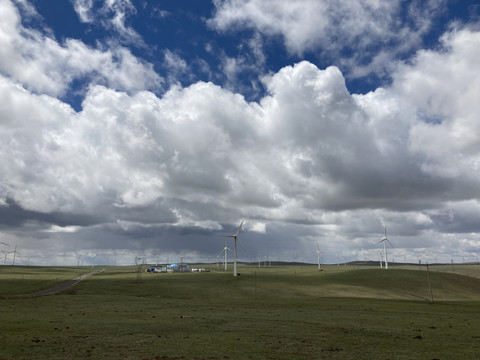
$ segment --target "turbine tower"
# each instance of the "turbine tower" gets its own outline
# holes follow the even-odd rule
[[[239,232],[244,222],[244,220],[243,219],[234,235],[224,235],[224,237],[232,237],[234,240],[234,276],[237,276],[237,257],[236,246]]]
[[[385,227],[385,235],[380,242],[380,243],[383,242],[384,244],[384,256],[385,269],[388,269],[388,263],[387,252],[387,248],[386,243],[388,242],[390,246],[392,246],[390,242],[387,237],[387,233],[386,226]]]

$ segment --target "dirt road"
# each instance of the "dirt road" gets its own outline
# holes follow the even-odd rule
[[[81,281],[99,273],[105,272],[105,269],[100,270],[84,274],[78,277],[61,284],[53,288],[42,290],[27,294],[8,296],[8,298],[29,297],[33,297],[49,295],[53,295],[62,291],[70,287],[74,286]]]

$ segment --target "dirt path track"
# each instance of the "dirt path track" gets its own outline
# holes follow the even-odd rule
[[[96,271],[87,273],[52,288],[47,289],[38,291],[32,293],[20,295],[6,296],[9,298],[30,297],[33,297],[49,295],[53,295],[65,290],[70,287],[74,286],[81,281],[99,273],[102,273],[106,270],[104,269]]]

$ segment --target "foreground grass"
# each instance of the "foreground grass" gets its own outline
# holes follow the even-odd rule
[[[455,359],[476,359],[480,348],[480,316],[477,301],[471,301],[479,290],[477,279],[453,274],[431,274],[438,297],[452,298],[452,293],[459,293],[456,301],[441,300],[433,305],[423,299],[426,287],[425,273],[403,270],[382,273],[373,269],[360,270],[330,269],[320,274],[307,268],[243,269],[241,277],[233,278],[230,273],[143,274],[140,284],[130,268],[110,268],[105,272],[83,282],[64,295],[34,298],[1,300],[0,359],[62,359],[66,358],[167,359]],[[343,296],[349,288],[355,296]],[[336,288],[337,296],[331,297]]]

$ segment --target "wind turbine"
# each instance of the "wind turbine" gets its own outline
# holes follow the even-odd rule
[[[386,232],[387,234],[386,225],[385,228],[385,235],[380,242],[380,243],[383,242],[384,244],[384,257],[385,255],[384,261],[385,265],[385,269],[388,269],[388,265],[387,250],[386,244],[387,242],[393,247],[389,240],[388,241]]]
[[[4,254],[4,265],[5,265],[8,254],[8,252],[3,250],[1,251],[0,252]],[[0,244],[7,246],[9,246],[9,244],[2,242],[0,242]]]
[[[17,254],[21,255],[17,250],[17,245],[15,245],[15,250],[9,253],[13,253],[14,255],[12,265],[13,267],[15,264],[16,254],[19,253]]]
[[[5,265],[8,254],[8,252],[2,250],[1,252],[0,250],[0,252],[4,254],[4,265]]]
[[[96,254],[92,251],[90,253],[92,257],[92,269],[94,266],[95,262],[94,262]]]
[[[225,246],[223,250],[219,253],[224,253],[224,268],[226,272],[227,269],[227,251],[231,251],[232,250],[227,247],[227,242],[225,242]]]
[[[380,255],[380,267],[382,270],[383,266],[383,252],[380,250],[378,250],[378,254]]]
[[[322,253],[319,248],[318,243],[317,245],[317,249],[318,265],[318,271],[322,271],[321,266],[321,255]]]
[[[238,237],[239,232],[244,222],[244,220],[243,219],[234,235],[224,235],[224,237],[232,237],[234,240],[234,276],[237,276],[237,260],[236,245]]]

